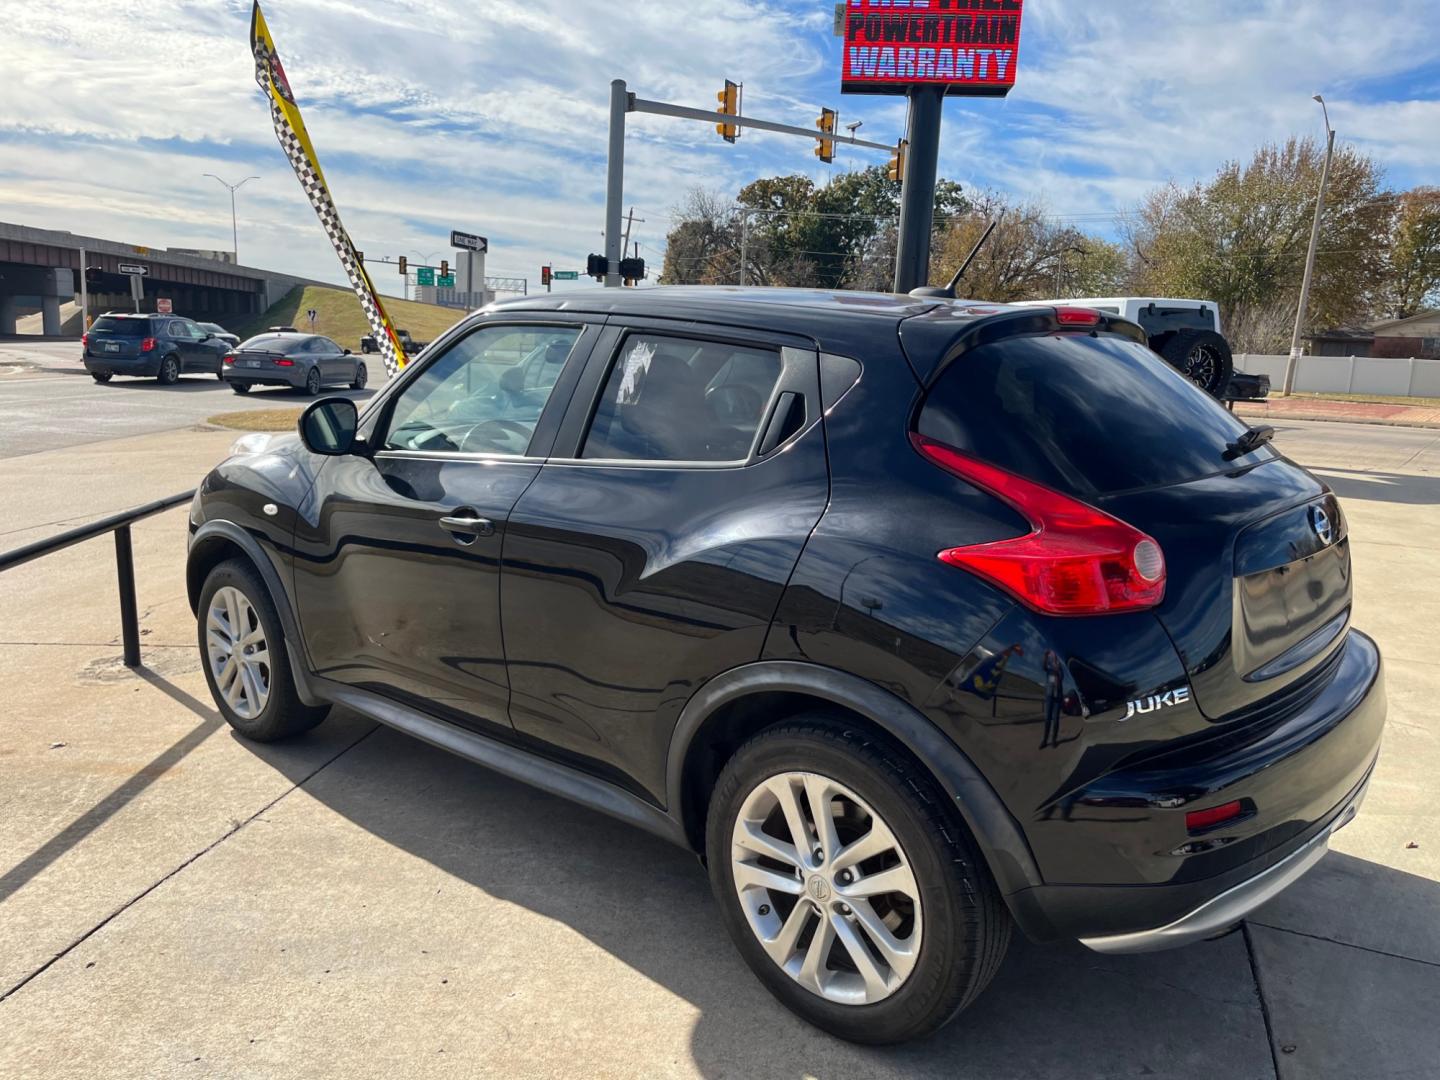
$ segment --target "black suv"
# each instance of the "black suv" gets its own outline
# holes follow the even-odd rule
[[[998,969],[1014,923],[1035,940],[1076,939],[1103,953],[1160,949],[1220,935],[1312,865],[1359,804],[1376,756],[1386,708],[1376,645],[1350,626],[1351,566],[1345,519],[1331,492],[1152,353],[1139,326],[1083,308],[1020,308],[858,293],[681,288],[532,298],[487,309],[451,329],[358,414],[350,401],[323,398],[303,414],[300,435],[224,462],[207,477],[191,508],[188,580],[207,677],[219,709],[241,734],[267,741],[307,731],[337,704],[659,834],[705,858],[723,922],[762,983],[801,1016],[846,1039],[884,1043],[928,1033],[972,1001]]]
[[[182,374],[197,372],[222,377],[223,358],[229,350],[228,344],[214,333],[205,330],[191,319],[174,315],[109,313],[99,317],[82,337],[83,364],[96,382],[107,383],[115,374],[153,377],[163,384],[174,384]]]

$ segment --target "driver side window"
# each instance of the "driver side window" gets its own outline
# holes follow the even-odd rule
[[[472,332],[433,361],[396,399],[382,449],[524,455],[542,411],[582,330],[578,327],[540,326],[491,326]]]

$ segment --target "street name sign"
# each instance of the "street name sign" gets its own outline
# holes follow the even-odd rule
[[[558,280],[571,281],[578,280],[580,271],[570,270],[568,271],[554,271],[551,276],[553,280]]]

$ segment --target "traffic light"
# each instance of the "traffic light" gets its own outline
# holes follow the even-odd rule
[[[407,274],[408,268],[408,260],[406,256],[402,255],[398,257],[398,265],[399,273],[403,276]]]
[[[591,254],[587,256],[586,275],[601,281],[608,275],[608,260],[604,254]]]
[[[541,266],[541,284],[549,288],[552,278],[552,268],[548,265]]]
[[[816,121],[816,125],[823,134],[834,135],[836,128],[838,116],[836,110],[824,108],[821,115]],[[831,139],[820,139],[813,153],[823,162],[828,163],[834,161],[835,142]]]
[[[719,105],[717,112],[732,116],[739,116],[740,103],[739,99],[740,89],[739,85],[727,79],[724,85],[724,89],[716,94]],[[716,132],[728,142],[734,143],[738,137],[739,129],[738,125],[721,123],[716,125]]]
[[[645,263],[642,257],[620,259],[619,272],[626,286],[633,286],[641,279],[645,278]]]
[[[101,284],[102,276],[102,270],[100,267],[92,266],[85,268],[85,280],[88,288],[93,289],[97,288]]]
[[[903,182],[906,164],[906,159],[908,155],[908,140],[902,138],[898,142],[896,150],[892,155],[887,170],[887,175],[890,180],[897,182]]]
[[[439,272],[440,276],[449,276],[449,267],[448,260],[442,259]]]

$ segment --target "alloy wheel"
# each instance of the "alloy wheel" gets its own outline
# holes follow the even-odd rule
[[[225,586],[215,591],[206,614],[206,636],[208,659],[216,688],[232,711],[242,719],[253,719],[263,711],[269,699],[271,686],[271,670],[266,637],[256,609],[238,588]]]
[[[1217,379],[1220,368],[1220,358],[1216,350],[1210,345],[1200,344],[1193,349],[1186,359],[1184,372],[1189,379],[1203,389],[1209,390]]]
[[[311,368],[306,379],[306,389],[309,394],[313,396],[319,393],[321,386],[321,380],[318,368]]]
[[[853,791],[833,779],[812,772],[786,772],[765,780],[746,797],[731,833],[731,873],[749,927],[772,960],[796,982],[818,996],[840,1004],[869,1005],[889,997],[903,985],[918,961],[923,925],[919,888],[912,866],[894,833],[873,809]]]

